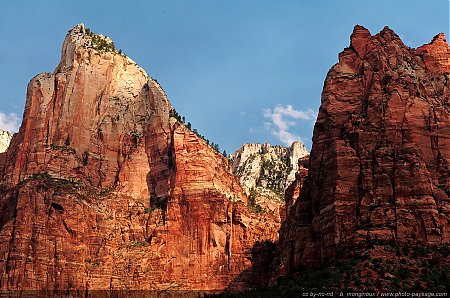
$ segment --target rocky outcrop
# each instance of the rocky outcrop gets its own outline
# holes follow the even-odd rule
[[[69,32],[64,42],[61,60],[54,72],[40,74],[29,82],[23,122],[6,153],[0,157],[0,289],[60,290],[124,290],[128,289],[163,290],[222,290],[239,274],[251,266],[251,248],[257,241],[276,240],[278,236],[275,218],[248,212],[246,196],[226,159],[171,115],[172,107],[160,85],[133,61],[116,50],[111,40],[103,36],[94,34],[80,24]],[[235,285],[237,289],[246,288],[243,280]]]
[[[393,31],[387,27],[373,37],[366,28],[356,26],[351,37],[351,45],[339,54],[339,62],[328,72],[322,95],[322,101],[314,131],[308,178],[304,184],[299,198],[288,214],[280,238],[280,272],[292,272],[301,267],[310,266],[330,260],[337,252],[348,251],[357,247],[374,247],[380,256],[384,243],[434,245],[438,246],[449,243],[450,239],[450,126],[449,85],[450,49],[442,33],[437,35],[431,43],[415,49],[408,48]]]
[[[301,190],[307,179],[308,173],[309,164],[309,160],[310,154],[302,157],[298,160],[298,166],[297,173],[295,173],[295,180],[286,188],[285,193],[285,200],[284,209],[281,213],[281,221],[284,221],[288,212],[290,212],[292,208],[295,204],[300,195]]]
[[[261,187],[277,193],[283,193],[286,188],[295,180],[295,175],[299,167],[298,160],[308,154],[306,147],[301,143],[297,141],[288,148],[281,146],[272,146],[268,143],[264,144],[245,144],[233,154],[230,155],[230,159],[233,165],[233,170],[239,177],[242,186],[248,195],[253,188]]]
[[[294,142],[289,148],[281,146],[272,146],[268,143],[264,144],[245,144],[233,154],[231,154],[229,158],[233,165],[233,170],[239,178],[241,184],[247,195],[256,200],[259,205],[268,210],[273,210],[279,207],[284,201],[284,193],[286,188],[295,180],[295,176],[299,168],[298,160],[308,154],[308,152],[303,144],[299,142]]]
[[[299,169],[306,170],[304,163],[299,164],[299,159],[309,155],[304,145],[296,140],[290,147],[276,146],[272,146],[268,143],[264,144],[245,144],[233,154],[230,154],[229,158],[233,166],[233,171],[239,178],[240,183],[249,198],[249,206],[253,211],[260,212],[266,212],[275,215],[277,222],[281,222],[285,217],[285,206],[284,193],[290,184],[294,181]]]
[[[10,143],[12,136],[8,131],[4,131],[0,129],[0,153],[2,153],[6,151]]]

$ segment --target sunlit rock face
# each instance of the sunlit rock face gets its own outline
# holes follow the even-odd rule
[[[250,212],[247,207],[247,198],[227,159],[220,154],[171,115],[172,107],[160,85],[132,60],[116,50],[110,38],[93,34],[80,24],[68,32],[63,44],[61,61],[53,73],[39,74],[29,82],[22,126],[6,152],[0,155],[0,289],[65,289],[88,290],[96,289],[195,290],[223,290],[238,275],[252,266],[251,248],[256,241],[277,240],[279,223],[274,216]],[[244,281],[234,284],[235,289],[245,289],[248,285]]]

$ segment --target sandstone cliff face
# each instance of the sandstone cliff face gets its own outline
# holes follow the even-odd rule
[[[276,240],[278,236],[275,219],[250,213],[246,207],[247,199],[226,159],[169,114],[172,108],[162,88],[129,58],[115,51],[111,40],[88,33],[82,24],[70,30],[63,44],[61,62],[53,73],[40,74],[29,82],[23,122],[6,153],[0,155],[0,275],[0,289],[87,289],[219,290],[225,288],[234,277],[251,265],[251,248],[256,241]]]
[[[12,136],[9,132],[5,131],[4,131],[0,129],[0,153],[2,153],[6,151],[10,143]]]
[[[285,200],[284,209],[281,213],[281,221],[284,221],[288,212],[290,212],[292,208],[295,204],[300,195],[302,188],[307,180],[309,164],[310,155],[308,154],[298,159],[298,168],[295,174],[295,180],[286,188],[285,193]]]
[[[322,95],[322,102],[314,131],[309,173],[298,200],[287,215],[286,223],[281,232],[281,271],[290,272],[302,266],[309,266],[323,262],[347,247],[392,241],[399,243],[441,245],[450,242],[450,168],[450,108],[448,100],[450,93],[449,83],[450,49],[442,33],[436,36],[431,43],[415,49],[405,46],[396,34],[387,27],[373,37],[366,28],[356,26],[352,35],[350,47],[339,54],[339,61],[328,73]]]

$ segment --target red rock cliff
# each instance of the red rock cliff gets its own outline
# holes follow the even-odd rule
[[[249,213],[246,207],[246,198],[226,159],[169,114],[172,108],[162,88],[129,58],[115,51],[112,41],[107,38],[90,34],[81,24],[70,30],[63,44],[61,62],[53,73],[39,74],[29,84],[23,121],[7,152],[0,154],[0,289],[100,289],[215,290],[224,289],[234,277],[251,265],[251,248],[256,241],[277,240],[278,233],[270,218]]]
[[[351,37],[351,45],[339,54],[339,61],[328,73],[323,90],[321,106],[314,130],[309,173],[298,200],[288,213],[286,222],[280,235],[281,261],[281,271],[291,271],[302,266],[310,266],[328,260],[340,249],[372,241],[390,241],[395,240],[399,243],[424,243],[438,245],[450,242],[450,123],[449,86],[450,49],[443,34],[436,36],[431,43],[415,49],[405,46],[396,34],[387,27],[373,37],[366,28],[356,26]]]

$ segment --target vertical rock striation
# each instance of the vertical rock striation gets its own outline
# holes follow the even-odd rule
[[[365,27],[356,26],[351,37],[351,45],[339,54],[339,62],[331,68],[326,78],[318,117],[314,130],[309,173],[298,199],[288,214],[280,237],[281,271],[291,272],[302,266],[311,266],[325,261],[334,256],[338,250],[365,244],[389,241],[438,245],[449,243],[450,239],[450,116],[449,95],[450,49],[443,34],[437,35],[430,43],[416,49],[408,48],[393,31],[386,27],[378,34],[373,37]]]

